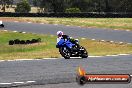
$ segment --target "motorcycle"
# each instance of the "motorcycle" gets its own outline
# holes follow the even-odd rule
[[[0,24],[1,27],[4,27],[4,25],[2,24]]]
[[[1,20],[0,22],[0,26],[3,27],[4,27],[4,23],[3,25]]]
[[[73,41],[69,40],[71,39],[66,36],[68,35],[63,35],[59,42],[57,43],[56,47],[59,48],[59,51],[62,56],[66,59],[70,59],[70,57],[78,57],[87,58],[88,56],[88,52],[87,51],[83,46],[79,45],[79,41],[77,40]]]

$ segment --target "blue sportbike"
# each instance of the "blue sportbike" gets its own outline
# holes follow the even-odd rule
[[[58,43],[57,43],[56,47],[59,48],[59,51],[62,56],[66,59],[70,59],[70,57],[78,57],[87,58],[88,57],[88,53],[86,49],[83,47],[79,45],[79,41],[77,40],[72,40],[66,35],[62,35],[62,37]]]

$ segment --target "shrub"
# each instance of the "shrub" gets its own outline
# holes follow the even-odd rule
[[[22,0],[22,2],[18,3],[16,9],[15,7],[15,12],[25,13],[29,13],[27,12],[31,11],[31,7],[27,0]]]
[[[67,13],[80,13],[81,12],[79,8],[69,8],[64,11]]]

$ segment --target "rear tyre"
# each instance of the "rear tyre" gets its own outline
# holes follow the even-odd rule
[[[66,59],[70,59],[71,54],[69,50],[70,49],[65,48],[67,47],[62,47],[58,49],[60,50],[59,51],[62,56]]]
[[[81,46],[82,53],[81,57],[83,58],[87,58],[88,57],[88,53],[86,49],[85,48]]]

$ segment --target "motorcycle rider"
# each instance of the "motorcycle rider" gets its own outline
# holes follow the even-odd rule
[[[57,44],[59,42],[62,37],[63,34],[64,36],[64,33],[62,31],[58,31],[57,34],[58,38],[57,36]]]
[[[4,25],[0,19],[0,26],[3,27],[4,27]]]
[[[63,35],[65,34],[61,31],[58,31],[57,34],[58,38],[57,36],[57,44],[61,39],[62,38],[69,39],[71,42],[75,44],[76,43],[78,43],[78,39],[72,39],[74,38],[67,36],[69,35]],[[57,48],[57,45],[56,46]]]

